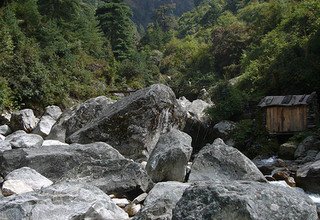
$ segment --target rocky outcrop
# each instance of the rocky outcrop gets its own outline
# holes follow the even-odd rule
[[[37,192],[33,192],[15,196],[11,196],[0,200],[0,219],[6,219],[10,220],[21,219],[45,220],[68,219],[78,220],[83,219],[128,219],[128,215],[120,208],[113,203],[109,197],[96,187],[88,185],[81,184],[67,183],[63,182],[49,187]]]
[[[170,129],[182,126],[184,122],[184,115],[179,106],[176,100],[175,95],[169,87],[163,85],[157,84],[144,89],[139,90],[131,95],[124,98],[106,108],[101,115],[67,138],[67,142],[72,143],[89,143],[99,141],[105,142],[110,144],[118,150],[122,154],[133,159],[143,159],[147,158],[155,146],[159,138],[160,134],[170,131]]]
[[[283,219],[302,220],[300,219],[317,220],[316,206],[309,197],[305,194],[289,188],[275,186],[270,184],[264,183],[241,181],[234,181],[227,184],[224,182],[199,182],[186,189],[182,197],[176,205],[173,211],[173,220],[222,219],[260,220],[265,219],[281,220]]]
[[[315,161],[315,159],[317,155],[320,151],[320,140],[318,137],[314,136],[310,136],[306,138],[298,145],[298,146],[294,154],[294,156],[297,161],[301,161],[301,163],[305,163]]]
[[[94,143],[86,145],[73,144],[69,146],[62,145],[54,146],[44,146],[40,148],[32,148],[16,149],[0,153],[0,174],[6,176],[9,172],[22,167],[30,167],[51,180],[56,181],[63,179],[75,182],[86,182],[95,185],[109,193],[123,193],[127,195],[140,193],[147,190],[150,184],[150,180],[145,170],[141,168],[140,164],[136,163],[131,160],[126,159],[116,150],[109,145],[102,143]]]
[[[146,169],[149,175],[154,182],[167,181],[179,181],[183,182],[185,178],[186,172],[186,168],[192,152],[191,142],[192,140],[190,136],[180,131],[173,129],[171,132],[161,135],[158,142],[156,146],[152,152],[147,163]]]
[[[12,114],[10,122],[10,127],[13,131],[22,130],[26,131],[27,132],[31,132],[36,126],[39,120],[40,119],[36,118],[33,112],[33,110],[29,109],[24,109],[17,112],[12,113]]]
[[[114,103],[114,101],[104,96],[100,96],[95,98],[92,98],[82,103],[67,110],[61,115],[59,119],[53,127],[52,130],[47,138],[48,139],[58,140],[65,143],[65,138],[68,137],[75,132],[83,127],[88,123],[99,117],[103,113],[105,108]]]
[[[318,193],[320,193],[320,160],[319,160],[315,162],[311,162],[306,164],[297,170],[296,177],[297,186],[298,186],[302,188],[307,191]]]
[[[170,181],[166,182],[157,183],[154,187],[149,193],[144,203],[144,207],[132,220],[166,220],[172,218],[172,210],[180,199],[182,195],[186,188],[187,188],[191,185],[186,183],[174,182]]]
[[[266,180],[263,175],[254,164],[253,162],[236,149],[225,144],[222,139],[217,138],[212,145],[207,145],[200,151],[195,159],[191,169],[191,171],[188,182],[205,181],[209,180],[216,181],[222,181],[245,180],[260,181],[265,182]]]
[[[178,102],[184,111],[186,112],[187,116],[186,124],[183,131],[188,134],[192,137],[192,144],[195,152],[198,152],[201,148],[203,146],[207,143],[211,143],[216,137],[214,131],[211,126],[211,122],[209,118],[205,112],[206,109],[213,106],[213,103],[208,103],[202,100],[198,99],[191,102],[184,97],[178,98]]]

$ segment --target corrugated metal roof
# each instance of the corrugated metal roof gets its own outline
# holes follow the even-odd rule
[[[285,106],[304,105],[308,105],[315,96],[317,94],[313,93],[309,95],[296,95],[278,96],[267,96],[262,99],[258,105],[259,107],[276,106]]]

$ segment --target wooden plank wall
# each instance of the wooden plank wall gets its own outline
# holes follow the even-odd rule
[[[289,132],[302,131],[306,129],[307,127],[307,106],[297,106],[289,107],[275,106],[273,107],[269,107],[267,108],[266,117],[266,126],[269,132],[272,133],[282,133]]]

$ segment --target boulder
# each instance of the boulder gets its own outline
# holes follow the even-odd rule
[[[2,188],[2,192],[4,196],[10,196],[16,194],[20,194],[30,192],[34,190],[23,181],[21,180],[8,180],[4,182]]]
[[[293,142],[288,142],[286,143],[285,143],[281,145],[280,145],[278,154],[280,158],[289,160],[293,160],[294,159],[294,155],[297,148],[297,144]]]
[[[284,187],[275,186],[270,184],[251,181],[239,181],[227,182],[199,182],[186,189],[181,198],[176,205],[173,211],[173,220],[220,219],[231,220],[235,219],[248,220],[258,220],[267,219],[280,220],[284,219],[297,220],[305,219],[312,220],[317,220],[317,216],[316,207],[312,200],[304,193]]]
[[[45,220],[68,219],[78,220],[83,219],[128,219],[128,215],[114,203],[113,203],[109,197],[96,187],[90,185],[69,183],[62,182],[44,189],[40,191],[32,192],[20,195],[11,196],[0,200],[0,219],[6,219],[10,220],[21,219]]]
[[[213,104],[204,101],[199,99],[195,100],[191,102],[184,97],[182,97],[177,100],[180,105],[187,115],[186,124],[183,131],[188,134],[192,137],[192,145],[195,152],[198,152],[201,148],[203,146],[207,143],[213,142],[216,136],[213,129],[212,130],[211,122],[209,118],[205,112],[206,109],[213,106]]]
[[[73,133],[85,126],[88,123],[99,117],[105,110],[104,109],[111,105],[114,101],[104,96],[98,96],[100,97],[93,98],[88,100],[83,103],[73,107],[69,109],[62,113],[59,119],[53,127],[50,133],[47,138],[49,139],[58,140],[65,143],[65,138],[69,136]]]
[[[11,140],[22,135],[27,134],[26,132],[22,130],[17,130],[19,131],[16,131],[9,135],[5,138],[5,141],[9,142],[13,141]]]
[[[104,161],[92,161],[89,163],[81,162],[83,163],[75,167],[62,175],[62,180],[66,180],[70,182],[77,182],[81,183],[85,182],[89,184],[93,185],[99,188],[108,194],[114,194],[118,197],[126,197],[130,199],[133,199],[140,194],[144,192],[149,191],[152,186],[152,182],[146,171],[142,168],[140,164],[128,159],[111,159]]]
[[[7,150],[11,150],[12,149],[11,144],[7,141],[0,141],[0,152],[6,151]]]
[[[298,145],[298,146],[294,154],[295,159],[301,161],[303,162],[301,163],[305,163],[314,161],[317,154],[320,150],[320,141],[319,137],[314,136],[310,136],[306,138]]]
[[[5,113],[0,114],[0,125],[10,124],[10,122],[12,114],[8,112],[3,112]]]
[[[9,143],[10,143],[13,149],[16,148],[37,148],[41,147],[43,142],[43,138],[39,135],[35,134],[20,134],[22,135],[18,135],[12,138]]]
[[[45,116],[49,116],[55,120],[59,120],[57,119],[61,116],[62,112],[60,108],[60,107],[53,105],[49,106],[48,105],[45,109],[44,117]]]
[[[298,186],[304,189],[304,190],[316,193],[320,193],[320,160],[319,160],[315,162],[310,162],[304,165],[300,168],[297,171],[296,176],[296,180],[297,186]]]
[[[265,182],[266,180],[263,175],[250,159],[245,156],[238,150],[225,144],[222,139],[217,138],[212,145],[207,145],[200,151],[195,159],[191,169],[191,171],[188,182],[205,181],[210,180],[215,181],[219,181],[248,180]]]
[[[165,134],[161,135],[158,142],[156,146],[152,152],[147,163],[146,169],[149,175],[154,182],[167,181],[179,181],[183,182],[185,180],[186,170],[187,165],[192,153],[191,141],[192,141],[191,137],[185,133],[175,129],[172,130],[172,131]]]
[[[56,120],[54,119],[50,116],[44,115],[46,116],[42,116],[39,122],[33,131],[34,134],[37,134],[43,137],[46,137],[50,132],[53,125],[55,124]]]
[[[101,142],[85,145],[73,144],[69,146],[62,145],[44,146],[40,148],[30,148],[16,149],[0,153],[0,174],[6,176],[9,172],[22,167],[30,167],[51,180],[56,181],[63,179],[73,182],[86,182],[99,187],[108,193],[124,194],[130,196],[134,196],[148,190],[150,179],[145,170],[141,168],[140,164],[133,162],[132,160],[126,159],[116,150],[107,144]]]
[[[21,181],[25,183],[25,185],[26,185],[34,190],[36,190],[40,189],[44,187],[47,187],[53,184],[53,182],[40,174],[36,171],[35,170],[28,167],[23,167],[9,173],[5,178],[5,184],[7,180],[8,181]]]
[[[0,134],[0,139],[1,141],[5,140],[5,136]]]
[[[12,113],[12,116],[10,122],[10,126],[13,131],[22,130],[26,131],[27,132],[31,132],[36,126],[39,120],[40,119],[36,118],[33,112],[33,110],[29,109],[25,109],[17,112]]]
[[[132,220],[166,220],[172,218],[172,210],[175,206],[182,196],[184,191],[190,186],[190,184],[170,181],[166,182],[157,183],[154,187],[149,193],[144,203],[144,207],[142,209]]]
[[[9,126],[5,124],[6,125],[1,125],[0,128],[0,134],[6,136],[10,134],[12,132],[10,127]]]
[[[95,118],[95,120],[87,124],[82,128],[68,137],[66,142],[73,143],[89,143],[97,141],[101,141],[110,144],[114,147],[122,154],[132,159],[138,160],[142,160],[147,158],[155,146],[159,138],[160,134],[168,132],[173,128],[177,128],[183,125],[185,117],[182,111],[176,100],[175,95],[172,90],[168,87],[160,84],[156,84],[144,89],[139,90],[104,109],[100,116]]]
[[[226,139],[230,138],[231,134],[232,131],[236,128],[236,124],[234,122],[230,121],[222,121],[214,125],[214,129],[217,133],[218,137],[224,138]]]

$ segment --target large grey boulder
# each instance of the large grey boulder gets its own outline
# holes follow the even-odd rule
[[[37,134],[43,137],[46,137],[50,132],[52,127],[56,122],[57,121],[50,116],[46,115],[41,117],[39,122],[33,131],[34,134]]]
[[[217,219],[230,220],[238,219],[245,220],[263,220],[267,219],[280,220],[286,219],[295,220],[317,220],[316,206],[306,194],[289,188],[277,186],[265,183],[242,181],[235,181],[231,182],[199,182],[186,189],[182,197],[176,205],[173,211],[173,220],[193,220],[210,219],[219,220]]]
[[[48,105],[45,109],[44,117],[45,116],[49,116],[55,120],[59,120],[57,119],[61,116],[62,112],[60,108],[60,107],[53,105],[49,106]]]
[[[38,190],[44,187],[47,187],[53,184],[53,182],[36,171],[35,170],[28,167],[23,167],[10,172],[5,178],[5,182],[9,180],[18,180],[23,182],[34,190]]]
[[[185,133],[175,129],[172,130],[172,131],[165,134],[161,135],[157,144],[151,154],[147,163],[146,168],[149,175],[154,182],[167,181],[179,181],[183,182],[185,178],[187,165],[192,153],[191,141],[192,141],[191,137]]]
[[[104,109],[111,105],[114,101],[104,96],[100,96],[95,98],[92,98],[86,101],[63,112],[60,117],[52,128],[50,133],[47,138],[48,139],[58,140],[65,143],[65,138],[69,136],[73,133],[85,126],[88,123],[99,117],[105,110]]]
[[[248,180],[265,182],[266,180],[264,176],[254,164],[253,162],[244,155],[238,150],[225,144],[222,139],[217,138],[212,145],[208,145],[203,148],[198,154],[194,161],[189,178],[188,182],[203,181],[211,180],[214,181],[223,181],[244,180]]]
[[[112,159],[104,161],[93,161],[89,163],[83,163],[75,167],[69,171],[63,174],[62,180],[66,180],[70,182],[77,182],[81,183],[85,182],[89,184],[93,185],[99,188],[108,194],[114,194],[119,197],[125,196],[131,199],[142,193],[150,190],[153,185],[151,180],[147,173],[140,164],[128,159]]]
[[[319,160],[315,162],[310,162],[304,165],[296,171],[296,178],[297,186],[298,186],[306,190],[307,191],[318,193],[320,193],[320,160]]]
[[[128,215],[124,211],[111,201],[110,197],[97,188],[86,184],[76,184],[63,182],[44,189],[40,191],[28,193],[20,195],[11,196],[0,200],[0,219],[13,220],[21,219],[44,220],[65,220],[70,219],[77,220],[86,219],[90,220],[99,219],[128,219]]]
[[[170,181],[166,182],[157,183],[149,193],[144,203],[144,207],[132,220],[167,220],[172,218],[172,210],[175,206],[177,202],[181,199],[183,193],[191,184]]]
[[[209,102],[206,102],[202,100],[198,99],[191,102],[183,96],[177,100],[180,105],[187,115],[186,124],[183,131],[191,136],[193,141],[192,141],[195,152],[198,152],[201,148],[203,146],[207,143],[211,143],[216,137],[213,129],[211,125],[212,122],[206,113],[206,109],[215,105]]]
[[[36,118],[32,109],[24,109],[17,112],[13,112],[11,118],[10,123],[10,127],[13,131],[22,130],[26,131],[27,132],[31,132],[36,126],[39,120],[40,119]]]
[[[316,156],[320,151],[320,141],[319,137],[314,136],[310,136],[306,138],[305,138],[298,146],[294,154],[295,159],[300,161],[303,163],[311,162],[315,160]]]
[[[75,143],[89,143],[97,141],[101,141],[110,144],[118,150],[122,154],[132,159],[146,159],[154,148],[159,138],[160,134],[168,132],[173,128],[180,127],[184,122],[184,115],[179,106],[176,100],[175,95],[172,90],[168,87],[160,84],[156,84],[144,89],[139,90],[132,94],[107,107],[99,117],[68,137],[66,142]]]
[[[0,174],[5,177],[9,172],[22,167],[30,167],[51,180],[56,181],[63,179],[75,182],[86,182],[97,186],[106,192],[119,194],[123,193],[127,195],[132,193],[137,194],[148,190],[150,179],[145,170],[141,168],[141,165],[125,158],[116,150],[107,144],[101,142],[85,145],[73,144],[69,146],[62,145],[52,146],[44,146],[40,148],[32,148],[16,149],[0,153]]]
[[[43,142],[43,138],[39,135],[35,134],[20,134],[22,135],[18,135],[12,138],[9,142],[10,143],[12,148],[37,148],[41,147]]]

